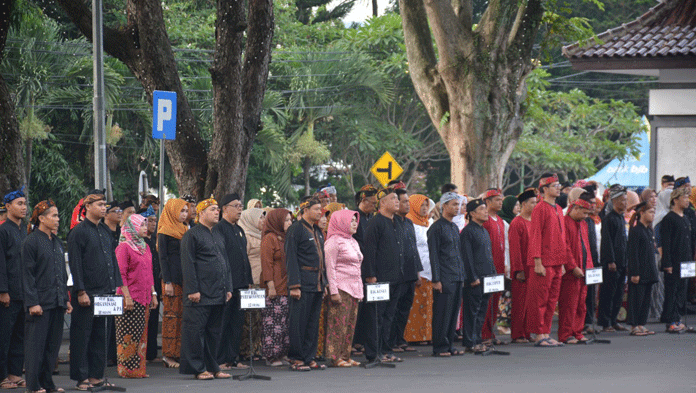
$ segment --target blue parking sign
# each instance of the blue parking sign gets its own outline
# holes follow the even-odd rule
[[[176,92],[162,91],[155,90],[153,94],[153,126],[152,135],[153,139],[159,139],[174,140],[176,136],[176,123],[177,101]]]

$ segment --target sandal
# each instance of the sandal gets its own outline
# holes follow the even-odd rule
[[[451,352],[451,355],[454,356],[462,356],[466,353],[464,351],[456,350],[455,350]]]
[[[341,368],[352,367],[352,366],[348,361],[341,359],[339,361],[333,362],[332,367],[337,367]]]
[[[348,359],[349,364],[350,362],[351,367],[358,367],[362,364],[361,363],[356,361],[352,359]]]
[[[639,329],[648,335],[653,335],[657,334],[655,332],[648,329],[644,326],[640,326]]]
[[[667,333],[677,334],[681,333],[683,329],[677,324],[671,324],[666,330]]]
[[[323,364],[320,364],[315,361],[311,361],[308,366],[310,369],[317,370],[325,370],[326,368],[327,367]]]
[[[34,391],[27,390],[26,392],[33,393],[46,393],[46,389],[42,388],[41,389]]]
[[[549,338],[544,338],[538,341],[533,345],[536,347],[557,347],[557,345],[552,343]]]
[[[574,345],[579,343],[579,341],[578,339],[574,337],[570,337],[564,341],[564,343],[570,345]]]
[[[173,360],[171,360],[163,356],[162,359],[162,360],[164,363],[166,368],[179,368],[180,366],[181,365],[177,362]]]
[[[214,375],[207,371],[197,374],[195,378],[198,380],[210,380],[214,379]]]
[[[634,328],[633,328],[630,333],[631,336],[647,336],[648,334],[644,331],[638,327]]]
[[[65,393],[65,389],[61,388],[54,388],[47,391],[50,393]]]
[[[404,349],[400,347],[396,347],[392,348],[392,351],[395,352],[399,353],[404,352]]]
[[[231,375],[223,372],[221,371],[219,371],[214,374],[214,378],[217,379],[227,379],[231,378]]]
[[[525,338],[518,338],[511,341],[511,344],[525,344],[531,342]]]
[[[76,389],[79,391],[87,391],[92,388],[95,387],[87,380],[81,382],[76,385]]]
[[[7,378],[6,378],[0,382],[0,389],[15,389],[18,387],[16,383],[11,381]]]
[[[303,363],[304,362],[294,362],[289,366],[290,370],[295,371],[306,372],[311,371],[311,368]]]
[[[115,385],[105,381],[107,380],[102,380],[102,381],[95,383],[92,384],[94,388],[95,387],[115,387]]]
[[[452,354],[449,352],[443,352],[439,353],[433,353],[432,357],[450,357]],[[385,359],[384,361],[386,361]]]
[[[225,363],[221,364],[219,366],[220,371],[221,370],[231,370],[232,368],[229,364]]]
[[[393,355],[384,355],[382,359],[382,362],[393,362],[398,363],[403,362],[403,359],[400,358]]]
[[[411,347],[406,344],[402,345],[399,347],[405,352],[417,352],[417,350],[415,348]]]

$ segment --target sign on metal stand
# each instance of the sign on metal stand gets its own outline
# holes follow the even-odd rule
[[[157,90],[153,92],[153,123],[152,138],[160,140],[160,154],[159,177],[159,197],[162,203],[165,204],[164,191],[164,140],[176,140],[177,104],[177,96],[176,92],[164,91]],[[164,209],[159,209],[160,214]]]

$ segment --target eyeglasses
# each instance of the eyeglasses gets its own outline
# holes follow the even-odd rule
[[[121,213],[124,211],[120,209],[112,209],[114,210],[110,210],[109,213]]]
[[[244,206],[242,204],[239,203],[235,204],[225,205],[231,207],[235,209],[240,209]]]

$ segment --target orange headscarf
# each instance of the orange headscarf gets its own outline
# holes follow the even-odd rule
[[[414,194],[409,197],[410,212],[405,216],[410,219],[415,225],[419,225],[421,226],[428,227],[429,223],[428,218],[428,214],[422,216],[419,214],[421,206],[425,202],[429,200],[428,197],[420,194]]]
[[[185,200],[176,198],[177,199],[171,199],[167,201],[162,212],[158,225],[158,234],[162,234],[170,236],[177,239],[181,239],[186,231],[186,226],[178,220],[182,209],[189,204]]]
[[[692,187],[691,193],[689,198],[691,202],[692,205],[696,207],[696,187]]]

